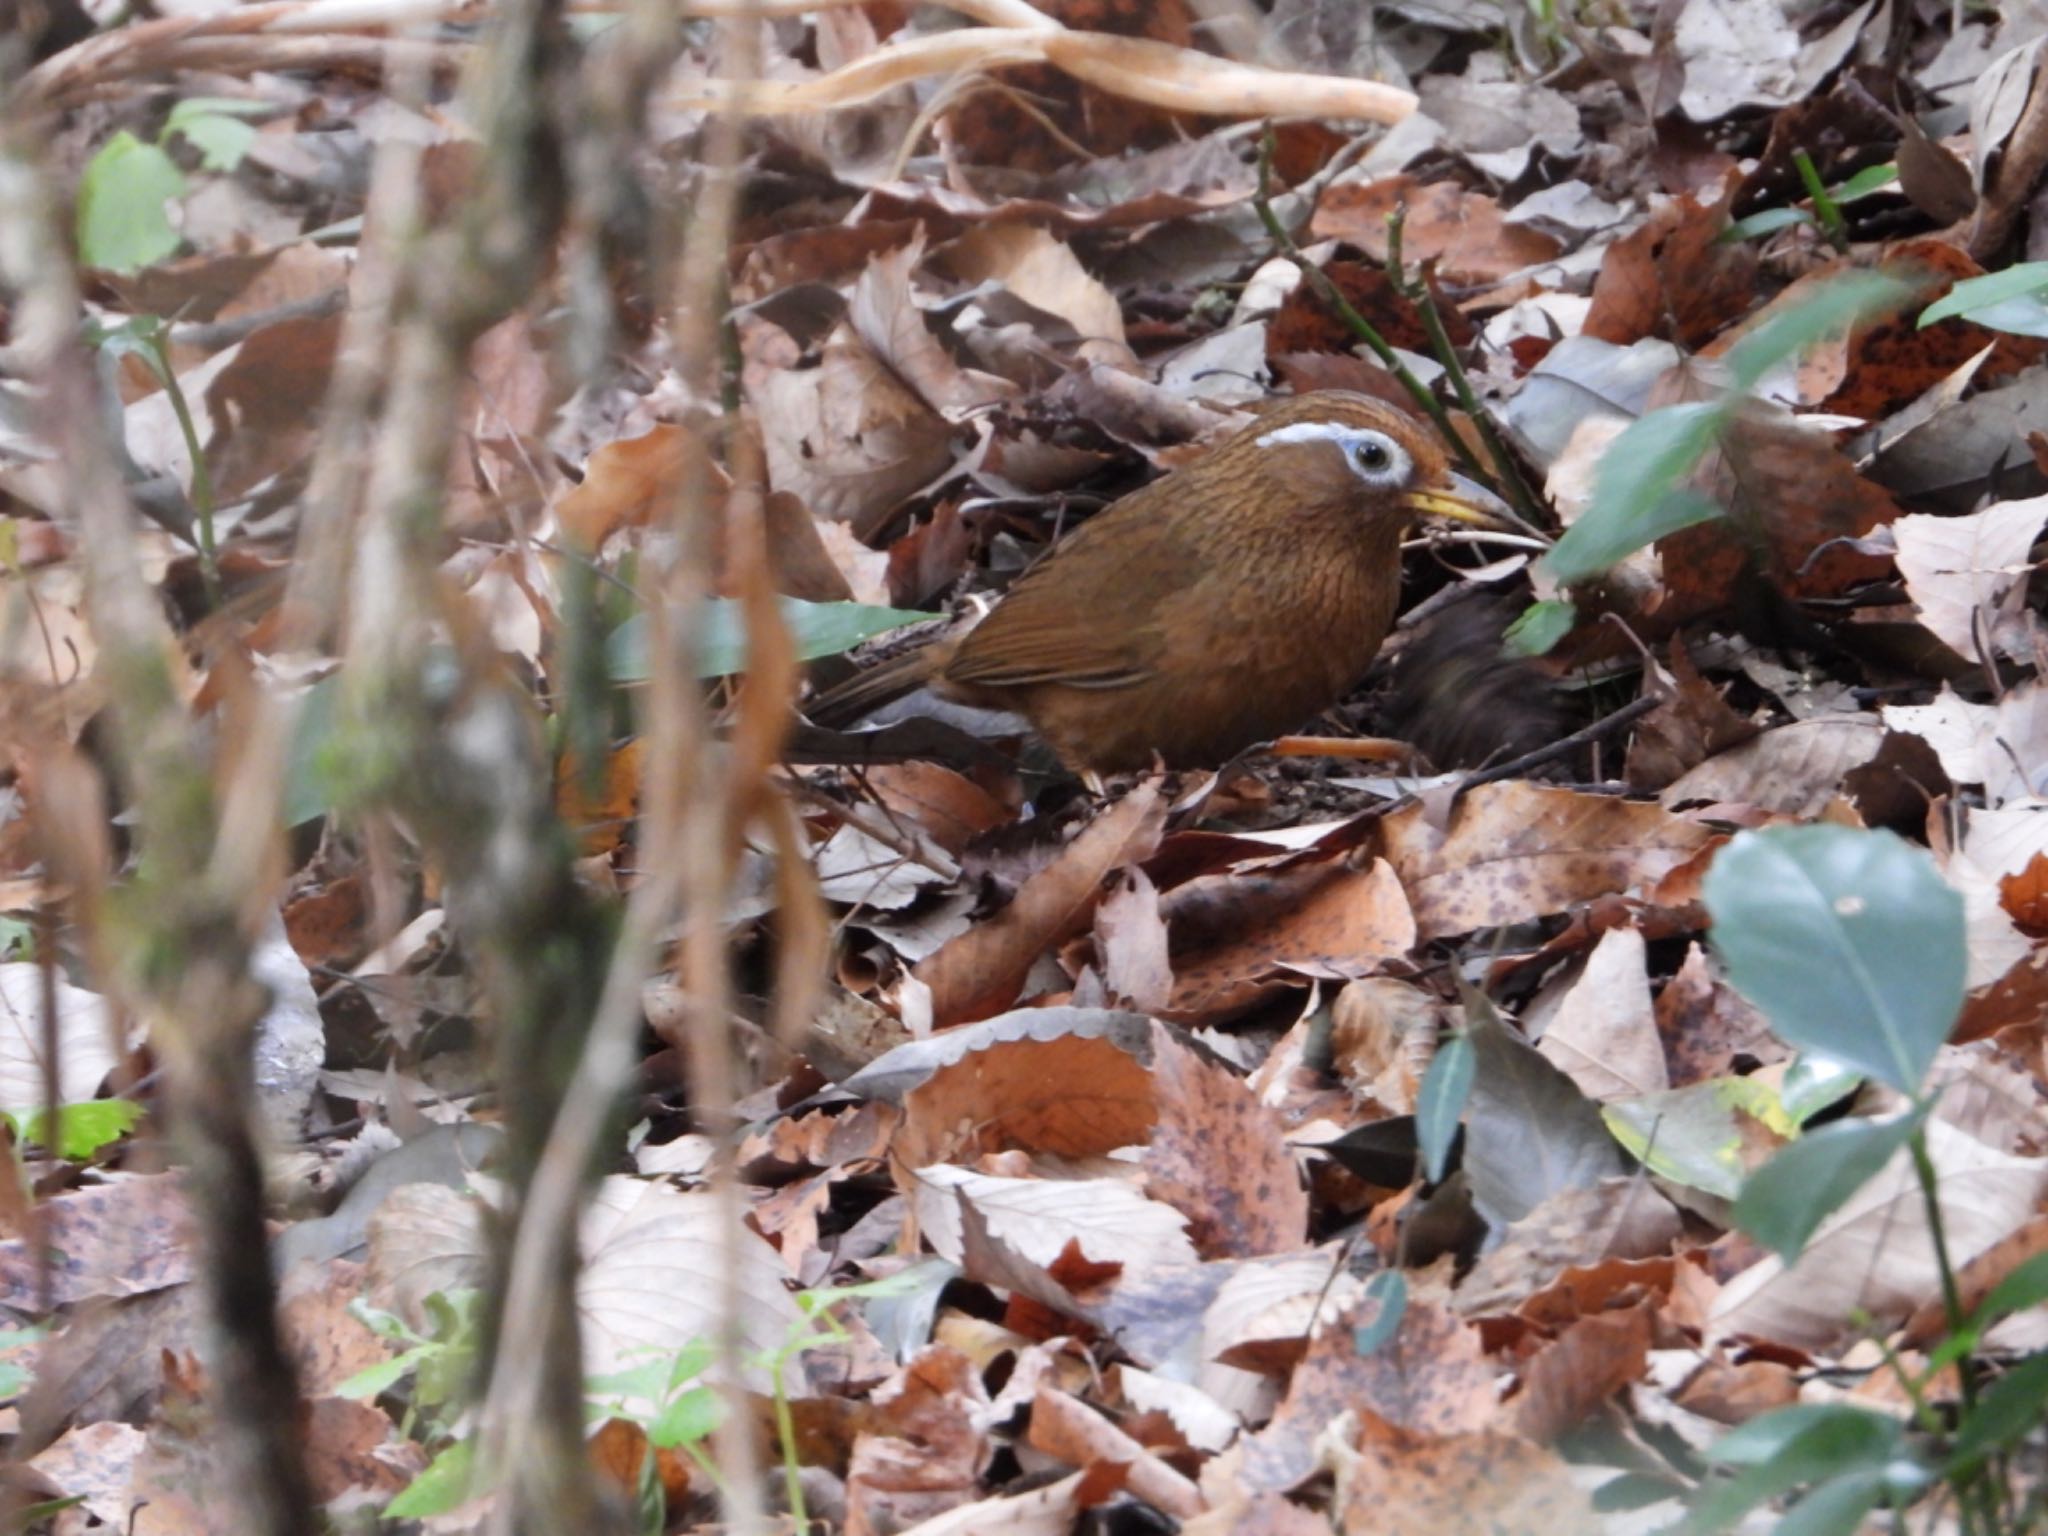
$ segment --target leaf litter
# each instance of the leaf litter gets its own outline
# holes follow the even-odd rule
[[[1735,1224],[1744,1179],[1803,1133],[1797,1062],[1710,948],[1704,882],[1743,829],[1881,826],[1924,843],[1962,911],[1965,1011],[1932,1060],[1949,1093],[1928,1129],[1949,1255],[1979,1297],[2040,1250],[2048,1189],[2048,747],[2037,558],[2048,480],[2043,345],[1974,309],[1919,327],[1926,305],[2010,259],[2048,136],[2024,7],[1908,7],[1887,51],[1866,6],[1619,5],[1567,27],[1485,6],[1247,7],[1240,17],[1313,81],[1275,73],[1208,8],[1067,0],[960,76],[904,62],[973,42],[904,5],[825,8],[763,27],[767,115],[746,129],[744,216],[728,259],[730,431],[685,381],[641,270],[559,267],[473,348],[445,469],[440,584],[467,606],[469,647],[517,678],[560,749],[556,801],[593,891],[635,891],[647,743],[624,707],[574,719],[575,632],[596,604],[614,689],[658,671],[658,624],[622,600],[686,489],[723,529],[698,667],[721,705],[748,664],[751,540],[815,688],[1004,587],[1100,505],[1200,455],[1276,389],[1345,388],[1412,405],[1397,366],[1430,381],[1461,452],[1549,491],[1533,506],[1574,564],[1438,542],[1410,552],[1403,624],[1355,695],[1306,732],[1452,743],[1437,763],[1254,754],[1211,775],[1074,786],[1012,720],[921,701],[867,731],[796,727],[768,780],[780,811],[732,828],[742,872],[721,922],[741,982],[744,1244],[731,1252],[669,966],[647,987],[624,1156],[586,1200],[578,1297],[586,1371],[618,1380],[592,1462],[629,1493],[658,1465],[668,1530],[711,1529],[718,1494],[686,1426],[700,1383],[647,1374],[715,1332],[718,1276],[742,1275],[746,1396],[801,1472],[812,1518],[849,1532],[1593,1530],[1603,1484],[1668,1524],[1703,1475],[1705,1431],[1865,1380],[1874,1344],[1927,1358],[1942,1282],[1903,1150],[1785,1260]],[[290,33],[135,20],[42,53],[27,78],[69,196],[96,330],[158,321],[99,352],[146,567],[187,642],[178,696],[231,741],[238,688],[296,698],[339,654],[284,614],[310,550],[313,460],[357,311],[380,302],[365,187],[394,143],[424,149],[429,197],[464,145],[460,96],[402,99],[397,35],[327,29],[314,5]],[[208,1372],[180,1179],[167,1168],[156,1039],[70,918],[120,883],[99,761],[106,688],[59,463],[14,412],[0,413],[7,789],[0,811],[0,1102],[15,1135],[0,1279],[14,1327],[0,1333],[0,1416],[37,1498],[82,1500],[76,1520],[217,1519],[188,1423]],[[466,1432],[432,1385],[506,1197],[488,1126],[487,991],[418,841],[353,819],[315,682],[283,792],[303,813],[276,904],[325,1037],[318,1086],[264,1083],[288,1319],[324,1500],[384,1505]],[[1478,589],[1571,604],[1543,656],[1429,645]],[[685,199],[716,85],[693,52],[671,87],[645,190]],[[824,995],[795,1038],[769,1028],[776,954],[812,920]],[[596,282],[616,325],[572,379],[574,284]],[[1851,1083],[1814,1122],[1878,1124],[1898,1103]],[[1427,1074],[1455,1042],[1472,1075],[1446,1129]],[[1889,275],[1886,303],[1812,319],[1853,273]],[[1537,697],[1541,753],[1473,700]],[[1810,151],[1841,202],[1813,197],[1797,166]],[[1363,347],[1333,292],[1392,344]],[[1629,444],[1669,464],[1625,483]],[[92,1141],[95,1107],[140,1107]],[[1656,537],[1613,526],[1632,496]],[[405,1384],[350,1391],[404,1358]]]

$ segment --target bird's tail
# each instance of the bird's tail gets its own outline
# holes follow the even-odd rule
[[[934,676],[939,659],[936,647],[928,644],[866,669],[810,698],[801,705],[803,714],[814,724],[831,729],[844,729],[880,707],[915,690]]]

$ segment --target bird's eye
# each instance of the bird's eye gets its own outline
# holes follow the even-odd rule
[[[1389,467],[1391,457],[1386,444],[1375,440],[1368,440],[1359,444],[1354,455],[1360,469],[1372,472],[1382,471]]]

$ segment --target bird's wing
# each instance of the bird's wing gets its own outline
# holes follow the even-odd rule
[[[946,680],[974,687],[1019,688],[1050,684],[1096,690],[1136,686],[1155,674],[1165,640],[1156,622],[1164,599],[1185,589],[1202,571],[1197,553],[1157,519],[1162,505],[1149,486],[1091,522],[1020,579],[982,622],[964,637],[942,671]]]

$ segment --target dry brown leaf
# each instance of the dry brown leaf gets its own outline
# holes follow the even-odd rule
[[[717,473],[705,465],[701,439],[677,426],[660,423],[640,436],[602,444],[590,455],[582,481],[559,498],[555,511],[560,525],[575,547],[589,551],[599,550],[610,535],[622,527],[639,526],[666,514],[686,475],[710,476]]]
[[[1578,902],[1652,883],[1677,867],[1712,838],[1707,829],[1653,805],[1512,781],[1478,787],[1458,804],[1447,832],[1436,829],[1422,805],[1407,807],[1385,818],[1381,828],[1381,853],[1395,868],[1413,908],[1418,936],[1424,940],[1561,911]]]
[[[1484,1356],[1477,1331],[1447,1311],[1421,1300],[1410,1300],[1396,1335],[1371,1355],[1360,1356],[1354,1345],[1354,1329],[1367,1319],[1358,1305],[1316,1335],[1270,1424],[1247,1439],[1242,1474],[1245,1487],[1282,1493],[1296,1486],[1315,1470],[1317,1441],[1334,1420],[1348,1410],[1372,1413],[1405,1430],[1426,1436],[1459,1434],[1482,1429],[1497,1417],[1495,1371]]]
[[[1167,927],[1161,915],[1159,895],[1142,869],[1133,867],[1112,878],[1112,885],[1096,911],[1094,939],[1103,990],[1113,1002],[1144,1012],[1158,1012],[1166,1006],[1173,986]]]
[[[1755,1337],[1798,1348],[1823,1348],[1856,1326],[1859,1312],[1884,1322],[1897,1321],[1940,1295],[1941,1278],[1920,1189],[1908,1154],[1904,1150],[1822,1224],[1794,1265],[1767,1257],[1728,1282],[1715,1303],[1712,1320],[1714,1338]],[[2033,1214],[2048,1183],[2048,1159],[2012,1157],[1992,1150],[1937,1118],[1926,1125],[1928,1148],[1939,1178],[1938,1195],[1950,1262],[1962,1266],[2009,1235]]]
[[[1657,1025],[1664,1047],[1670,1084],[1676,1088],[1731,1074],[1738,1056],[1746,1056],[1765,1066],[1786,1058],[1790,1053],[1770,1032],[1763,1015],[1724,982],[1698,942],[1689,943],[1684,961],[1658,993],[1655,1006]]]
[[[2031,567],[2030,551],[2048,517],[2048,496],[2029,500],[2000,502],[1969,516],[1952,518],[1918,515],[1899,518],[1891,525],[1897,545],[1896,562],[1909,596],[1919,608],[1921,622],[1962,658],[1973,662],[2002,653],[2026,659],[2032,655],[2024,630],[2010,623],[2003,611],[2007,594],[2024,581]]]
[[[1121,1147],[1144,1144],[1158,1115],[1155,1091],[1148,1066],[1108,1039],[1065,1034],[1049,1039],[1006,1040],[938,1068],[903,1097],[905,1124],[897,1139],[897,1156],[913,1166],[973,1158],[979,1152],[1015,1149],[1070,1158],[1106,1155]]]
[[[871,1397],[880,1422],[856,1441],[847,1477],[847,1532],[876,1536],[899,1531],[972,1501],[992,1449],[977,1422],[989,1402],[979,1374],[966,1356],[941,1344],[925,1347]]]
[[[1280,1254],[1301,1248],[1307,1236],[1308,1200],[1278,1116],[1256,1098],[1236,1071],[1198,1056],[1155,1023],[1153,1075],[1160,1113],[1142,1158],[1148,1192],[1188,1216],[1190,1235],[1203,1258]]]
[[[956,422],[993,403],[1013,397],[1019,392],[1009,380],[963,368],[935,335],[914,295],[910,278],[926,254],[922,231],[908,243],[873,257],[854,287],[847,318],[866,345],[930,406],[948,420]]]
[[[1588,1495],[1578,1488],[1569,1466],[1554,1453],[1518,1435],[1483,1429],[1464,1433],[1430,1434],[1391,1424],[1369,1411],[1360,1415],[1356,1452],[1337,1455],[1339,1528],[1344,1536],[1372,1536],[1395,1529],[1407,1536],[1465,1536],[1482,1529],[1494,1536],[1552,1536],[1565,1531],[1593,1531],[1600,1525]]]
[[[1064,1258],[1131,1268],[1190,1265],[1198,1258],[1186,1232],[1187,1219],[1169,1204],[1147,1198],[1133,1181],[1123,1178],[1011,1178],[940,1164],[915,1169],[908,1187],[924,1237],[941,1256],[963,1265],[968,1257],[963,1215],[971,1210],[981,1233],[1001,1245],[1009,1258],[1050,1270]]]
[[[1538,1050],[1597,1102],[1663,1092],[1669,1082],[1648,983],[1646,946],[1642,933],[1631,927],[1608,928],[1575,976],[1561,986],[1544,991],[1522,1012],[1521,1025],[1538,1043]]]
[[[1551,1443],[1586,1419],[1619,1390],[1642,1378],[1653,1336],[1653,1303],[1647,1300],[1634,1306],[1580,1318],[1522,1364],[1520,1392],[1508,1404],[1516,1432],[1540,1444]]]
[[[1027,880],[1007,908],[954,939],[916,968],[916,977],[931,989],[933,1022],[941,1027],[988,1017],[1015,1002],[1033,963],[1042,954],[1072,937],[1090,923],[1107,875],[1120,867],[1142,861],[1157,847],[1167,812],[1156,778],[1143,782],[1081,829],[1054,861]]]
[[[1563,1190],[1508,1227],[1499,1244],[1486,1252],[1454,1293],[1454,1304],[1461,1315],[1473,1318],[1503,1314],[1520,1309],[1574,1272],[1618,1261],[1652,1260],[1666,1254],[1682,1232],[1680,1216],[1671,1202],[1644,1179],[1616,1177],[1590,1186]],[[1567,1320],[1581,1310],[1574,1291]]]
[[[1142,1500],[1175,1519],[1185,1520],[1201,1512],[1205,1502],[1194,1484],[1098,1412],[1067,1393],[1042,1384],[1032,1399],[1028,1443],[1035,1449],[1065,1465],[1087,1469],[1101,1461],[1127,1464],[1127,1487]]]
[[[1667,786],[1658,798],[1667,808],[1690,804],[1745,804],[1798,819],[1817,815],[1842,792],[1846,775],[1874,759],[1885,742],[1886,728],[1880,721],[1862,714],[1839,714],[1788,723],[1711,758]]]
[[[761,423],[771,486],[794,495],[817,516],[852,523],[858,532],[879,521],[952,463],[952,427],[897,379],[847,325],[841,325],[828,340],[815,369],[773,368],[749,377],[748,388]]]
[[[1402,239],[1405,260],[1435,264],[1436,274],[1447,283],[1480,286],[1497,283],[1521,269],[1553,259],[1561,249],[1554,239],[1530,226],[1504,222],[1499,205],[1491,198],[1446,180],[1422,185],[1404,174],[1373,181],[1340,183],[1327,188],[1318,201],[1309,229],[1315,239],[1341,239],[1359,248],[1375,261],[1384,261],[1388,253],[1388,214],[1405,209]]]
[[[1161,906],[1173,938],[1174,987],[1164,1015],[1190,1022],[1224,1019],[1254,1004],[1293,974],[1341,980],[1369,973],[1384,962],[1404,957],[1417,941],[1415,921],[1394,870],[1384,861],[1317,853],[1256,864],[1242,871],[1198,878],[1174,887]]]

